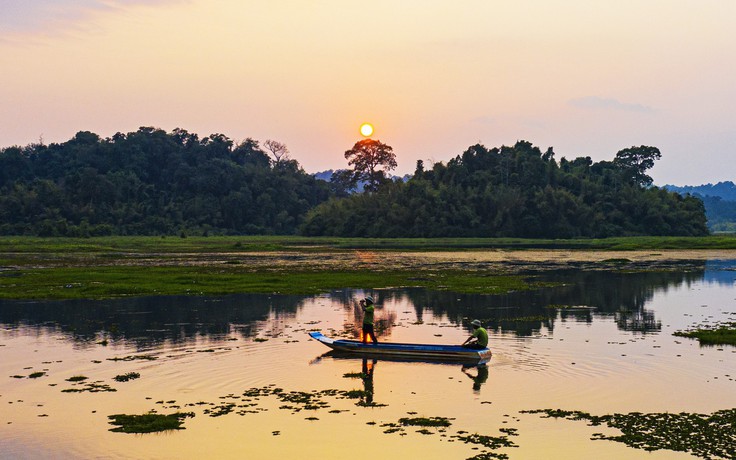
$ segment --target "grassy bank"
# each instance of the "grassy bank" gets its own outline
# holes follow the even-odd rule
[[[336,250],[368,249],[375,250],[424,250],[505,249],[513,250],[536,249],[613,250],[712,249],[736,249],[736,235],[713,235],[704,237],[630,237],[599,239],[570,239],[560,240],[505,238],[398,238],[394,239],[374,238],[305,237],[297,236],[261,236],[167,237],[100,237],[79,239],[69,238],[13,237],[0,236],[0,254],[15,253],[45,253],[72,252],[76,253],[125,252],[139,253],[224,252],[245,252],[293,250],[304,251],[329,249]]]

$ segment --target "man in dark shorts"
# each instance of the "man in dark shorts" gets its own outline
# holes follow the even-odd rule
[[[363,332],[363,336],[362,340],[364,344],[367,343],[367,339],[370,334],[370,336],[374,345],[377,345],[377,339],[374,330],[374,302],[372,297],[369,296],[359,302],[364,313],[363,323],[362,328]]]
[[[488,333],[486,329],[481,326],[481,322],[477,319],[470,322],[474,329],[472,336],[467,339],[462,345],[463,347],[477,349],[482,349],[487,348],[488,342]]]

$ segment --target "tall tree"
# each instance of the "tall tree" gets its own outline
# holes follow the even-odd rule
[[[353,167],[353,178],[354,182],[365,181],[365,190],[373,192],[377,191],[380,185],[387,181],[386,172],[393,170],[397,167],[396,155],[393,151],[392,147],[377,140],[369,139],[365,139],[356,143],[353,148],[345,152],[345,158],[348,159],[348,164]]]
[[[627,179],[633,183],[640,186],[647,187],[653,183],[653,179],[645,172],[653,167],[655,160],[659,160],[661,156],[660,150],[656,147],[644,146],[632,147],[622,150],[617,153],[613,162],[617,166],[623,171]]]
[[[288,157],[289,151],[286,144],[273,140],[265,140],[264,146],[270,151],[273,156],[275,160],[275,164],[278,165],[283,161],[288,160],[289,156]]]

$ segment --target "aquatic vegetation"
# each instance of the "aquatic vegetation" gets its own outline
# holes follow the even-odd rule
[[[347,373],[343,374],[343,378],[347,378],[362,379],[367,378],[367,375],[361,372],[355,372],[353,373]]]
[[[149,355],[128,355],[130,356],[121,357],[107,358],[108,361],[128,361],[143,360],[147,360],[151,361],[159,358],[157,356]]]
[[[28,374],[28,378],[33,379],[39,378],[47,374],[45,373],[47,372],[40,371],[36,371],[38,372],[34,372],[29,375]]]
[[[581,305],[567,305],[555,304],[551,304],[544,307],[548,309],[571,310],[589,310],[594,308],[590,307]]]
[[[140,374],[136,372],[128,372],[128,373],[115,376],[114,379],[115,380],[119,382],[125,382],[136,379],[140,378]]]
[[[681,337],[696,338],[701,345],[736,345],[736,322],[731,322],[727,323],[723,323],[710,328],[701,328],[689,331],[678,331],[672,334]]]
[[[569,420],[585,420],[592,426],[605,425],[619,430],[624,434],[617,436],[608,436],[598,433],[591,439],[596,440],[609,440],[623,443],[631,447],[649,451],[660,450],[669,450],[688,453],[703,458],[736,458],[736,409],[720,410],[709,415],[693,413],[640,413],[616,414],[597,416],[581,411],[568,411],[557,409],[546,409],[542,410],[521,411],[522,413],[543,414],[551,418],[563,418]]]
[[[190,412],[186,413],[178,413],[164,415],[162,414],[150,413],[139,415],[135,415],[117,414],[108,416],[111,425],[118,426],[109,430],[113,432],[134,433],[146,433],[185,429],[182,425],[185,418],[194,417],[194,413]]]
[[[60,390],[64,393],[75,393],[88,392],[92,393],[105,392],[116,392],[117,390],[104,383],[101,381],[97,381],[95,382],[87,383],[82,386],[78,388],[72,388]]]
[[[400,418],[399,423],[404,426],[411,426],[434,427],[448,427],[452,425],[449,418],[443,417],[417,417],[413,418]]]
[[[78,382],[83,381],[88,379],[88,377],[80,375],[76,376],[73,376],[65,380],[69,382]]]
[[[545,321],[549,320],[549,317],[541,315],[535,315],[533,316],[514,317],[510,318],[503,318],[496,320],[499,322],[532,322]]]

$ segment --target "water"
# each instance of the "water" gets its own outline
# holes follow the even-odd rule
[[[468,458],[482,452],[456,438],[466,432],[500,437],[499,429],[515,428],[517,436],[507,436],[516,446],[494,450],[516,459],[646,458],[651,459],[691,458],[688,454],[666,451],[647,452],[609,441],[590,441],[593,433],[616,434],[617,430],[573,421],[546,419],[520,410],[552,408],[580,410],[596,414],[639,412],[709,412],[736,407],[736,346],[700,347],[696,340],[676,337],[671,333],[698,325],[736,320],[736,260],[689,264],[687,270],[657,273],[557,272],[540,275],[559,286],[503,296],[481,296],[419,290],[343,290],[316,297],[242,295],[219,298],[182,297],[70,302],[1,302],[0,312],[0,458],[261,458],[317,456],[327,459],[423,458],[428,459]],[[360,315],[354,301],[368,294],[378,298],[379,339],[398,342],[460,343],[469,335],[468,320],[480,317],[488,326],[493,357],[486,367],[468,369],[456,364],[334,358],[322,344],[308,338],[307,331],[320,330],[328,336],[351,337],[360,325]],[[142,435],[109,432],[108,414],[139,414],[152,410],[162,413],[194,411],[181,431]],[[401,417],[450,417],[452,425],[445,430],[430,428],[423,435],[416,426],[385,434]],[[266,393],[275,388],[309,394],[330,406],[313,411]],[[89,381],[115,388],[116,392],[62,392],[66,389],[84,389]],[[370,407],[326,390],[363,390],[362,401]],[[114,376],[137,371],[141,378],[121,383]],[[216,417],[210,416],[232,403],[233,411]],[[66,380],[79,374],[89,379],[76,384]],[[257,396],[242,396],[250,389],[260,389]],[[33,372],[45,372],[40,378],[28,378]],[[554,309],[550,305],[578,307]]]

